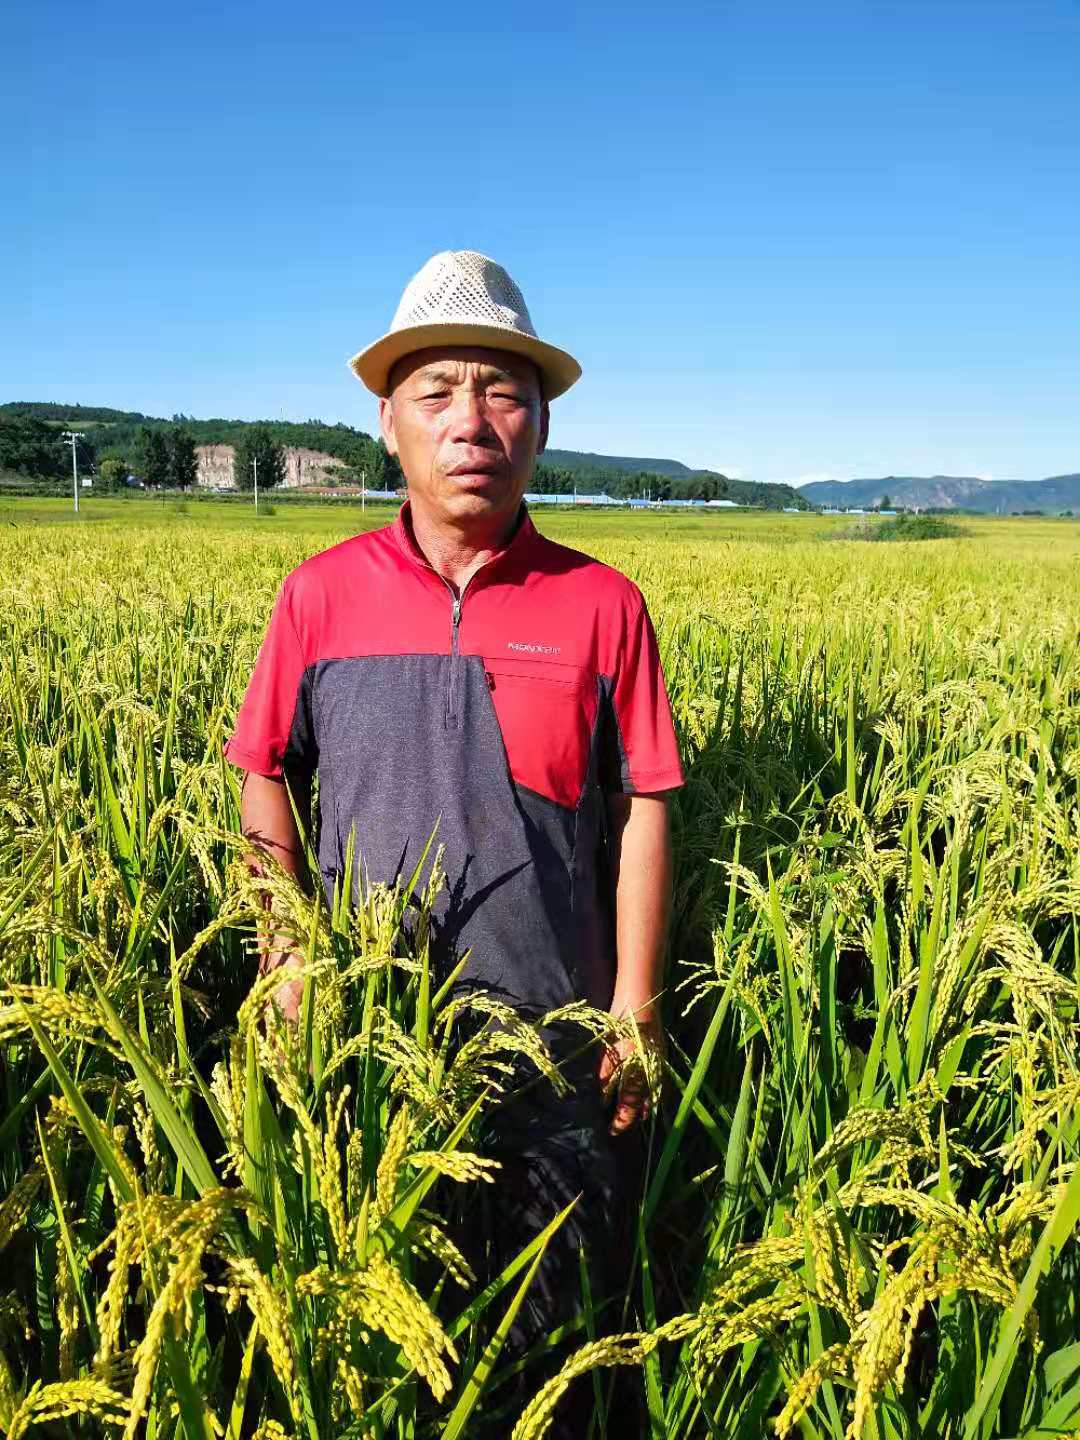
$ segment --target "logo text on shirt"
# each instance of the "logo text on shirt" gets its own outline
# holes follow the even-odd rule
[[[522,642],[510,641],[506,647],[512,651],[545,655],[556,655],[561,653],[561,647],[531,642]]]

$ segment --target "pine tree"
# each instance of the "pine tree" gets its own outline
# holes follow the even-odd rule
[[[388,490],[395,490],[404,486],[404,478],[398,458],[389,452],[384,441],[380,438],[377,444],[377,453],[375,463],[375,483],[370,487]]]
[[[169,436],[168,474],[169,484],[177,488],[188,489],[196,484],[198,466],[196,448],[194,437],[183,428],[177,427]]]
[[[254,485],[254,461],[258,462],[258,482],[260,489],[273,487],[281,483],[285,476],[285,459],[283,449],[275,444],[266,425],[253,425],[243,431],[234,452],[234,477],[236,486],[242,490],[252,490]]]
[[[158,428],[144,427],[142,431],[142,446],[143,450],[142,469],[142,478],[147,487],[156,488],[169,483],[170,460],[169,447],[165,434]]]

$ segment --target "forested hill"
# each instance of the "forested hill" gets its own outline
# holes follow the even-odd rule
[[[364,464],[374,440],[369,434],[342,423],[328,424],[318,419],[298,423],[275,420],[254,422],[221,418],[202,419],[175,413],[170,420],[117,409],[45,402],[13,402],[0,405],[0,421],[17,416],[82,431],[100,459],[112,455],[128,460],[136,470],[145,429],[180,426],[194,437],[196,444],[235,444],[256,425],[266,428],[277,445],[322,451],[339,459],[346,465]]]
[[[544,453],[544,462],[553,467],[565,466],[573,469],[578,473],[601,472],[605,473],[615,470],[625,473],[649,473],[684,479],[698,472],[678,461],[660,458],[624,457],[549,448]]]
[[[47,402],[13,402],[0,405],[0,468],[39,474],[40,461],[19,464],[11,455],[48,456],[50,448],[48,429],[77,429],[84,433],[87,457],[98,462],[110,457],[122,460],[138,475],[148,430],[183,428],[198,445],[223,444],[238,445],[245,434],[258,424],[277,446],[317,451],[338,458],[345,467],[364,468],[369,476],[383,473],[386,457],[379,458],[380,444],[368,434],[340,422],[329,424],[317,419],[301,422],[270,420],[255,422],[222,418],[200,419],[178,413],[169,420],[111,408]],[[603,491],[614,496],[632,497],[647,494],[653,498],[720,499],[772,509],[787,507],[810,508],[807,499],[790,486],[739,480],[715,472],[695,470],[673,459],[615,456],[555,449],[545,452],[537,469],[536,488],[543,492]],[[24,432],[17,445],[11,426]]]

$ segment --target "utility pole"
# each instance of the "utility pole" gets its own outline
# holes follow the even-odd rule
[[[70,443],[72,454],[74,513],[79,514],[79,486],[77,464],[77,441],[83,437],[83,432],[74,432],[66,431],[62,433],[62,438],[65,442]]]
[[[252,460],[254,480],[254,503],[256,517],[258,514],[258,489],[257,466],[257,456],[253,456]]]

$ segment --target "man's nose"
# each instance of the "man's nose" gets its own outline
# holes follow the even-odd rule
[[[487,416],[486,406],[482,394],[471,390],[463,389],[454,393],[451,404],[448,426],[448,438],[456,442],[471,442],[488,437],[493,433]]]

